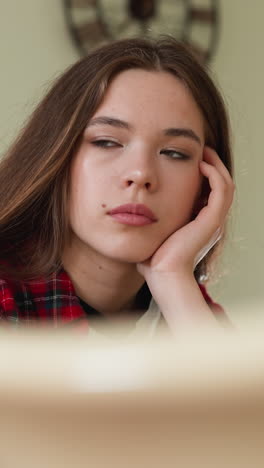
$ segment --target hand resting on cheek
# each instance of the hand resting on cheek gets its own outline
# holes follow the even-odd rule
[[[215,151],[205,146],[203,159],[200,163],[201,174],[209,181],[210,191],[207,203],[199,212],[194,219],[168,237],[157,250],[150,259],[137,265],[138,270],[145,278],[153,296],[159,305],[169,323],[177,317],[177,311],[180,307],[182,312],[186,308],[189,300],[199,311],[199,301],[194,300],[198,298],[198,290],[193,273],[196,266],[221,237],[229,209],[232,203],[234,191],[234,183],[228,171]],[[201,309],[207,310],[204,304],[201,300]],[[186,294],[189,283],[190,295]],[[208,314],[209,322],[211,322],[212,315]],[[178,313],[184,317],[184,313]],[[190,318],[186,317],[188,323]],[[197,312],[197,317],[201,316]],[[179,326],[177,321],[176,328]]]

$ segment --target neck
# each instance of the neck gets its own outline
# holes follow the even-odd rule
[[[63,266],[71,278],[77,295],[91,306],[104,315],[119,318],[123,318],[123,310],[127,311],[131,308],[134,298],[144,282],[144,279],[138,272],[135,264],[122,263],[101,255],[93,250],[88,245],[81,249],[77,242],[72,242],[65,250],[63,256]]]

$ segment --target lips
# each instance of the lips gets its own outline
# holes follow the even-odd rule
[[[121,223],[126,224],[138,226],[146,225],[147,224],[151,224],[157,221],[157,219],[152,211],[146,206],[142,204],[127,204],[116,207],[107,213],[117,221]]]

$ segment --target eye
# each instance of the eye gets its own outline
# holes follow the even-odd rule
[[[164,154],[170,158],[173,159],[187,160],[190,159],[190,156],[180,151],[173,149],[162,149],[160,152],[160,154]]]
[[[98,140],[91,141],[92,145],[103,148],[111,148],[119,146],[122,146],[117,142],[112,140],[102,139],[98,139]]]

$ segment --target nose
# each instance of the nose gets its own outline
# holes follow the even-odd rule
[[[158,170],[155,163],[154,158],[142,153],[137,155],[133,155],[126,166],[122,175],[122,188],[141,189],[146,190],[150,192],[156,191],[158,186]]]

